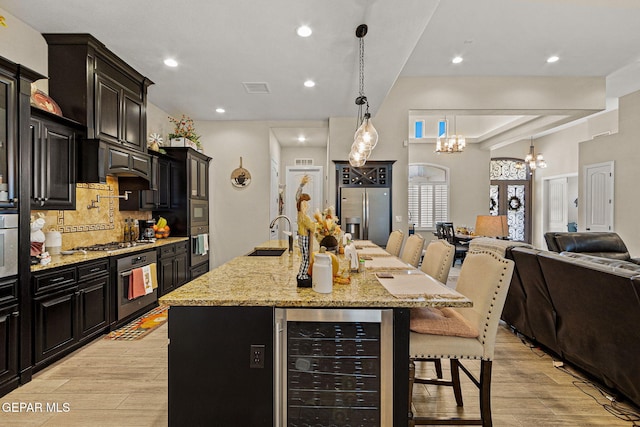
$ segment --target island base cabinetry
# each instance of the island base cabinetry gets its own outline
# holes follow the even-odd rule
[[[169,426],[273,426],[273,389],[273,307],[190,307],[172,306],[169,310]],[[263,367],[253,367],[252,347],[263,351]]]
[[[337,309],[325,308],[279,309],[271,307],[194,307],[172,306],[169,312],[169,426],[192,425],[312,426],[376,426],[407,425],[408,373],[408,309]]]

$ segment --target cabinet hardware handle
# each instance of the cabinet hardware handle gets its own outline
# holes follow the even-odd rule
[[[93,268],[89,271],[92,272],[96,272],[101,270],[101,268],[99,267],[95,267],[97,268]]]
[[[12,313],[12,316],[15,317],[19,317],[19,313],[20,312],[16,311]]]
[[[61,277],[54,278],[49,281],[51,282],[58,282],[62,280],[65,280],[65,276],[59,276]]]

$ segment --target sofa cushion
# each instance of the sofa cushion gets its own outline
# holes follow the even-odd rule
[[[451,308],[441,308],[424,307],[420,308],[412,308],[410,314],[410,330],[418,333],[438,335],[455,336],[470,338],[475,338],[479,336],[479,331],[460,314]]]

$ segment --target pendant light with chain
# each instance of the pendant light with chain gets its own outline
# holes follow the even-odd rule
[[[363,24],[357,27],[356,32],[356,36],[359,40],[359,91],[358,96],[355,100],[356,105],[358,105],[357,128],[349,157],[350,166],[358,167],[363,166],[378,142],[378,133],[372,123],[369,111],[369,106],[367,98],[364,93],[364,37],[367,33],[368,29],[367,25]]]

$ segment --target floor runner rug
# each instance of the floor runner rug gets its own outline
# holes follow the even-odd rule
[[[106,335],[104,339],[115,340],[139,340],[158,327],[166,322],[168,318],[168,306],[161,305],[130,322],[124,326]]]

